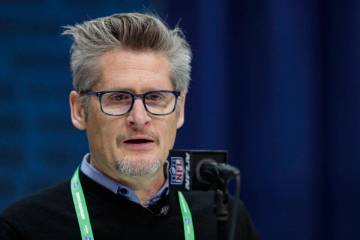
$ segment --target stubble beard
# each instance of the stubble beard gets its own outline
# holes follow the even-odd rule
[[[132,177],[148,176],[152,176],[153,175],[160,169],[162,165],[161,161],[157,159],[153,160],[148,159],[136,160],[124,157],[123,159],[117,159],[116,162],[116,168],[117,172],[121,175]]]

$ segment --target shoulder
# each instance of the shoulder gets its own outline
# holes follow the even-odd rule
[[[71,195],[70,184],[70,179],[64,182],[52,187],[42,190],[14,203],[4,210],[0,215],[0,239],[61,239],[61,235],[58,234],[66,231],[68,238],[66,239],[75,239],[75,236],[79,236],[79,230],[77,227],[77,222]]]
[[[191,191],[189,192],[182,192],[187,201],[188,201],[189,205],[195,206],[202,205],[207,205],[207,203],[213,203],[214,197],[215,195],[213,191]]]
[[[57,239],[56,233],[65,231],[77,234],[75,227],[76,225],[76,220],[74,216],[70,187],[70,181],[68,180],[64,182],[52,187],[42,190],[14,203],[5,209],[0,215],[0,239],[10,240],[11,239]]]
[[[18,235],[23,236],[30,232],[36,232],[41,229],[46,225],[51,224],[52,221],[58,221],[62,219],[67,219],[63,216],[73,214],[72,208],[73,208],[72,204],[69,181],[65,181],[65,182],[49,188],[42,190],[16,202],[4,209],[0,216],[0,234],[7,236]],[[17,238],[5,238],[6,239],[19,239]]]
[[[193,191],[189,192],[184,192],[183,194],[186,199],[188,203],[190,208],[194,211],[204,211],[208,214],[214,214],[215,205],[216,201],[216,196],[214,191]],[[237,209],[238,215],[241,218],[246,218],[248,217],[248,213],[246,208],[244,204],[240,199],[236,199],[229,195],[229,209],[231,212],[235,204]]]
[[[190,192],[183,192],[184,197],[185,197],[188,202],[189,206],[194,209],[203,209],[214,208],[215,206],[215,202],[216,196],[214,191],[192,191]],[[244,214],[248,214],[246,208],[244,204],[241,200],[233,198],[230,194],[229,197],[229,204],[231,209],[236,202],[238,209],[238,210]]]
[[[22,215],[22,216],[33,213],[36,214],[43,212],[43,209],[46,208],[50,209],[55,207],[62,203],[65,203],[67,199],[70,199],[70,184],[68,180],[67,181],[51,187],[41,190],[15,202],[8,207],[1,213],[1,217],[5,218],[13,216]]]
[[[205,231],[209,231],[209,227],[216,229],[216,215],[215,211],[216,203],[216,195],[214,191],[209,191],[205,192],[201,191],[194,191],[190,192],[184,192],[183,194],[187,201],[191,210],[194,220],[200,222],[198,227],[202,230],[198,232],[200,233]],[[231,196],[229,198],[228,212],[229,210],[229,221],[235,209],[237,216],[237,228],[236,226],[237,235],[241,239],[248,239],[255,240],[259,239],[257,232],[249,214],[244,204],[240,199],[236,199]]]

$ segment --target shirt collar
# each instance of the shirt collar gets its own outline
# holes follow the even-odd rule
[[[102,173],[89,163],[90,155],[89,153],[84,156],[81,164],[80,169],[85,175],[94,181],[116,194],[121,195],[125,197],[129,200],[140,205],[141,205],[140,201],[136,194],[132,189],[117,182],[108,177]],[[160,190],[149,199],[144,205],[146,208],[160,200],[163,195],[167,195],[169,191],[169,184],[166,180],[165,183]]]

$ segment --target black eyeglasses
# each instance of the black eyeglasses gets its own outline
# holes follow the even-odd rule
[[[130,92],[124,91],[104,91],[94,92],[90,91],[86,92],[82,92],[81,94],[97,96],[100,103],[100,107],[102,112],[108,115],[115,116],[119,116],[124,115],[128,113],[132,110],[134,102],[138,98],[142,99],[143,104],[146,111],[154,115],[166,115],[170,114],[175,111],[176,107],[177,100],[180,95],[180,91],[160,90],[158,91],[151,91],[141,94],[135,94]]]

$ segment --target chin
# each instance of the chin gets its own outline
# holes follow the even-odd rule
[[[154,175],[158,172],[161,167],[162,169],[163,162],[159,160],[155,160],[143,159],[139,159],[123,158],[125,159],[117,160],[116,163],[116,168],[117,172],[121,175],[128,176],[150,176]]]

